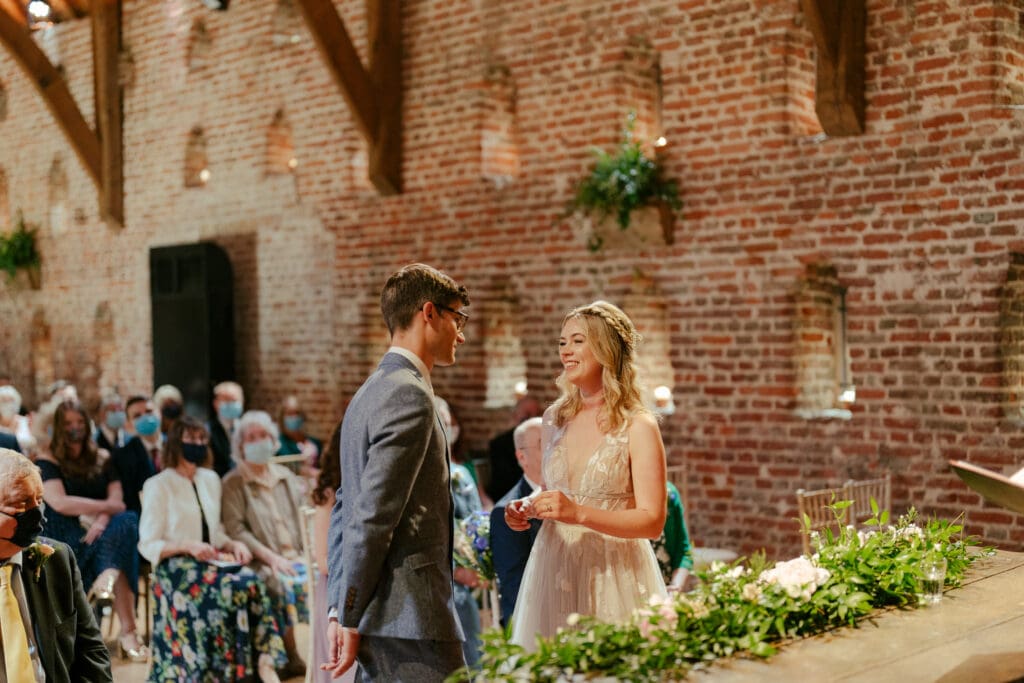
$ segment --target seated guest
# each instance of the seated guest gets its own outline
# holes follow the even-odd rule
[[[138,538],[138,514],[125,510],[121,486],[107,452],[98,450],[90,437],[88,426],[91,421],[80,403],[65,401],[56,408],[53,424],[53,439],[49,453],[38,457],[36,461],[42,476],[46,507],[45,534],[69,545],[74,553],[84,581],[91,586],[90,597],[99,602],[112,601],[121,627],[121,634],[118,640],[122,657],[136,661],[146,661],[148,653],[136,634],[135,611],[135,595],[138,583],[138,556],[135,550]]]
[[[221,525],[221,481],[209,466],[208,433],[200,421],[185,416],[172,425],[165,448],[163,470],[144,484],[138,550],[155,567],[153,591],[155,606],[150,681],[235,681],[256,675],[265,683],[278,683],[275,665],[285,661],[283,642],[264,583],[246,565],[253,557],[244,543],[230,538]],[[252,671],[252,661],[257,661],[257,671]]]
[[[227,534],[245,544],[254,556],[252,566],[264,581],[275,604],[275,613],[282,629],[288,661],[281,673],[283,677],[304,676],[306,667],[296,649],[294,626],[297,620],[309,621],[305,609],[305,567],[303,563],[302,508],[303,499],[298,478],[287,467],[269,462],[279,448],[277,426],[265,411],[247,411],[237,422],[233,444],[233,455],[237,466],[223,478],[222,520]]]
[[[522,472],[521,468],[517,463],[513,435],[515,427],[527,419],[540,416],[542,412],[540,404],[535,398],[527,395],[518,400],[513,411],[513,428],[496,436],[489,444],[490,478],[486,488],[487,497],[495,501],[500,499],[519,482]]]
[[[279,456],[294,455],[303,455],[305,459],[294,467],[289,467],[292,471],[306,477],[315,478],[318,473],[319,462],[322,449],[322,442],[305,432],[305,424],[306,416],[295,396],[289,396],[284,400],[279,416],[279,424],[281,430]]]
[[[530,495],[543,486],[541,440],[542,418],[534,417],[522,422],[513,432],[516,458],[524,474],[519,481],[495,506],[491,512],[490,538],[495,571],[497,575],[502,625],[506,625],[513,613],[524,571],[535,539],[541,525],[540,520],[532,520],[529,533],[515,532],[506,525],[504,514],[506,506],[513,501]]]
[[[37,536],[42,530],[43,485],[37,467],[26,458],[12,451],[0,448],[0,593],[7,591],[5,603],[18,606],[8,611],[0,607],[0,625],[4,662],[0,667],[8,682],[53,681],[81,681],[96,683],[112,681],[109,652],[103,641],[92,610],[87,600],[75,559],[67,545]]]
[[[660,568],[667,587],[670,591],[684,591],[693,566],[692,549],[686,524],[682,499],[678,490],[671,482],[667,482],[667,515],[664,529],[660,537],[651,541]]]
[[[95,440],[98,447],[113,454],[115,450],[124,446],[128,438],[124,430],[127,420],[123,399],[115,392],[108,392],[102,397],[99,412],[95,436]]]
[[[214,418],[209,421],[207,426],[210,434],[210,447],[213,453],[213,468],[221,478],[236,465],[231,456],[232,452],[232,440],[235,429],[235,424],[243,413],[244,395],[242,388],[238,383],[231,381],[224,381],[215,386],[213,392],[213,400]]]
[[[126,425],[132,425],[135,436],[130,437],[123,447],[112,452],[112,461],[120,477],[123,498],[127,509],[141,514],[140,494],[146,480],[157,473],[160,463],[161,439],[159,431],[160,419],[156,415],[152,402],[141,396],[136,395],[129,398],[126,405]]]
[[[182,416],[184,404],[182,394],[178,388],[168,383],[157,388],[153,393],[152,401],[157,412],[161,419],[160,429],[161,435],[166,435],[174,421]]]
[[[35,439],[32,434],[28,418],[20,414],[22,406],[22,399],[20,394],[12,385],[2,385],[0,389],[0,432],[7,433],[14,436],[20,446],[16,450],[25,453],[29,453],[35,444]]]

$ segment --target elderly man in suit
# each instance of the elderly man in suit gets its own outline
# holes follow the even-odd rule
[[[519,424],[513,432],[516,458],[524,474],[515,486],[497,502],[491,512],[490,537],[495,571],[497,575],[502,626],[506,625],[513,613],[525,567],[541,524],[541,520],[531,519],[529,533],[522,533],[511,530],[505,522],[504,514],[506,506],[514,500],[525,498],[543,487],[541,438],[542,428],[542,417],[533,417]]]
[[[3,673],[7,682],[79,681],[90,683],[112,680],[110,658],[84,591],[79,570],[68,546],[48,539],[36,542],[42,527],[42,507],[43,487],[38,468],[25,457],[9,449],[0,449],[0,630],[2,634]]]
[[[342,482],[332,514],[329,532],[328,639],[331,661],[322,666],[338,677],[359,660],[359,680],[393,683],[441,681],[464,664],[461,642],[464,638],[454,604],[452,576],[453,510],[449,481],[449,447],[444,428],[435,411],[430,374],[434,367],[453,365],[468,315],[460,309],[470,303],[466,289],[441,272],[423,264],[411,264],[390,276],[381,294],[381,309],[393,343],[377,368],[353,397],[344,418],[340,439]]]

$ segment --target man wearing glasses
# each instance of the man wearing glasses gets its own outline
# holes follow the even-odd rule
[[[381,294],[381,309],[393,343],[377,368],[354,396],[345,414],[340,439],[342,486],[331,516],[329,536],[328,636],[331,660],[321,666],[338,678],[358,660],[358,681],[440,682],[464,664],[461,642],[464,638],[454,605],[452,583],[453,511],[449,482],[450,451],[444,428],[435,412],[430,374],[435,366],[452,366],[469,315],[460,309],[470,303],[466,289],[440,271],[424,264],[411,264],[390,276]]]

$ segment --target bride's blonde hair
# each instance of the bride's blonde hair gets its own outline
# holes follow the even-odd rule
[[[635,349],[641,338],[629,317],[618,307],[608,302],[600,300],[572,310],[564,318],[562,326],[572,319],[578,320],[586,329],[586,342],[602,367],[602,381],[604,404],[598,417],[599,425],[609,433],[617,432],[631,416],[646,410],[642,402],[635,362]],[[579,388],[567,381],[564,369],[555,382],[562,393],[553,406],[555,425],[564,427],[584,406]]]

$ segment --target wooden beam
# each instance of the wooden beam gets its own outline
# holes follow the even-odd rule
[[[403,101],[402,56],[402,16],[400,4],[397,0],[368,0],[367,8],[370,54],[370,76],[373,86],[379,114],[375,144],[369,156],[368,170],[370,180],[382,194],[397,194],[401,192],[403,147],[402,105]]]
[[[123,184],[123,90],[119,78],[119,60],[121,45],[121,0],[96,0],[91,13],[94,85],[97,131],[101,153],[101,181],[99,185],[100,212],[101,216],[120,225],[124,224]]]
[[[825,133],[831,136],[847,136],[863,134],[864,129],[865,107],[866,0],[801,0],[801,6],[815,40],[817,51],[816,112]]]
[[[382,195],[401,192],[402,140],[402,20],[400,0],[367,0],[367,14],[370,69],[364,68],[344,24],[331,0],[296,0],[311,32],[330,68],[369,147],[368,177]]]
[[[312,35],[338,83],[362,133],[372,144],[375,140],[378,114],[371,80],[361,61],[343,22],[331,0],[297,0]]]
[[[17,0],[0,0],[0,12],[6,13],[13,21],[19,24],[27,26],[27,5]]]
[[[4,9],[0,14],[0,42],[6,45],[11,55],[15,58],[38,89],[60,128],[62,129],[86,170],[98,187],[101,182],[99,141],[81,113],[64,80],[55,67],[32,39],[29,30],[23,21]]]

